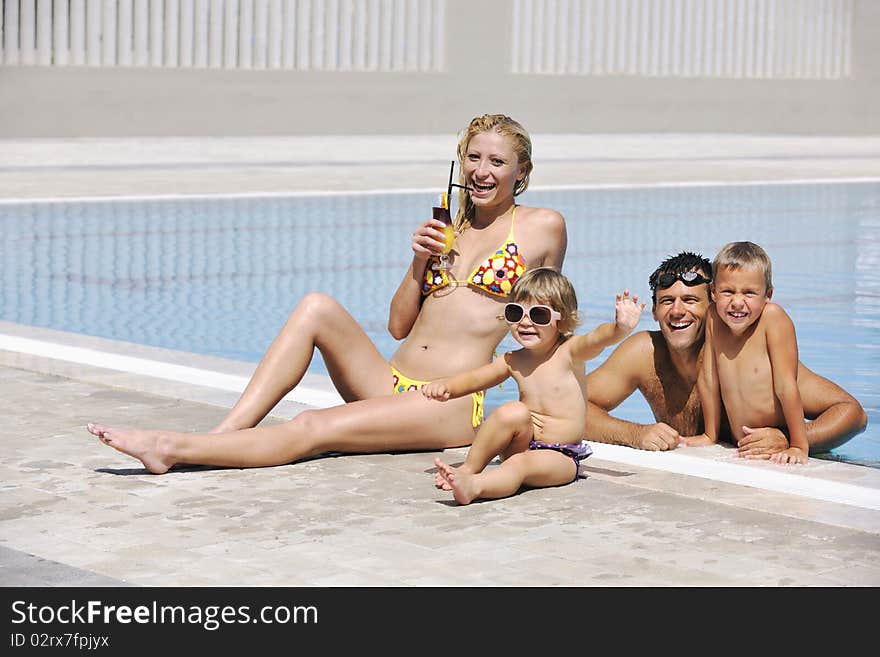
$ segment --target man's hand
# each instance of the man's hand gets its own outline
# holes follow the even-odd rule
[[[655,424],[642,426],[638,432],[634,437],[632,447],[639,449],[651,451],[664,451],[672,449],[678,446],[680,437],[678,431],[666,424],[661,422]]]
[[[780,429],[773,427],[750,428],[742,425],[744,436],[738,442],[738,456],[748,459],[768,460],[774,454],[782,452],[789,448],[789,442],[786,436]]]

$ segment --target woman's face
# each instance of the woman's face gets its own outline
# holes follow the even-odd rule
[[[511,204],[517,182],[525,175],[525,165],[519,162],[512,139],[493,130],[476,134],[471,138],[466,150],[463,165],[465,184],[473,189],[469,195],[476,206],[490,206],[498,203]]]

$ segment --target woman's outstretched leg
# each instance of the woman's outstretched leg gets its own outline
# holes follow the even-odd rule
[[[470,397],[444,402],[432,401],[416,392],[372,398],[324,409],[304,411],[286,423],[211,434],[197,434],[112,428],[97,424],[88,424],[88,430],[106,444],[141,461],[149,471],[159,474],[178,464],[236,467],[257,467],[281,465],[330,451],[360,453],[436,449],[466,445],[473,440]]]
[[[307,370],[316,348],[321,352],[335,386],[346,402],[391,393],[390,367],[370,339],[354,319],[337,301],[322,293],[310,293],[300,301],[266,352],[241,396],[226,416],[210,433],[219,433],[254,427],[275,407],[279,401],[299,383]]]

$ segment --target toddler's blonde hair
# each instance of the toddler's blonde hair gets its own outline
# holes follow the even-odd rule
[[[516,281],[511,290],[509,300],[515,303],[522,303],[529,300],[546,305],[560,313],[561,317],[557,325],[560,334],[566,339],[572,335],[574,330],[579,323],[577,297],[573,286],[569,279],[556,269],[551,267],[538,267],[527,271]]]

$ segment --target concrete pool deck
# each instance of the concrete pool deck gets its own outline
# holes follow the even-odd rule
[[[139,463],[100,444],[83,429],[86,422],[188,430],[209,429],[232,402],[254,365],[0,322],[0,395],[4,419],[0,523],[0,586],[12,586],[872,586],[880,585],[880,470],[815,459],[800,469],[739,460],[723,445],[655,454],[600,444],[585,465],[585,478],[566,487],[526,491],[508,499],[458,507],[432,484],[434,452],[317,458],[300,464],[258,469],[183,468],[158,477],[144,472]],[[285,193],[291,191],[435,187],[438,168],[442,182],[454,140],[431,137],[336,138],[21,141],[0,143],[0,203],[3,199],[233,193]],[[880,139],[630,135],[566,136],[535,136],[535,185],[774,181],[880,178]],[[280,405],[269,421],[282,421],[309,405],[326,403],[334,396],[324,377],[308,377],[304,392]],[[442,453],[453,464],[463,460],[466,448]]]

